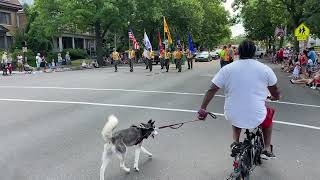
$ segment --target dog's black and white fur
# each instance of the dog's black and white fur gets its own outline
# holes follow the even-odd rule
[[[140,154],[140,150],[141,151],[146,154],[150,157],[153,155],[145,149],[142,145],[143,140],[148,138],[149,136],[153,136],[158,134],[154,125],[154,121],[149,120],[147,124],[142,123],[138,126],[132,126],[126,129],[121,130],[113,133],[113,131],[116,127],[118,123],[118,119],[113,115],[108,117],[108,120],[103,129],[102,134],[103,138],[106,142],[104,146],[104,150],[102,156],[102,165],[100,171],[100,180],[104,180],[105,169],[110,161],[111,156],[115,153],[120,160],[120,168],[127,172],[130,172],[130,168],[125,167],[125,162],[127,147],[135,146],[135,154],[134,169],[139,172],[138,163]]]

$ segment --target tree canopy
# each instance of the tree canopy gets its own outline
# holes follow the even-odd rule
[[[286,27],[288,35],[294,40],[294,29],[297,28],[303,21],[311,29],[311,33],[316,36],[320,36],[319,25],[320,11],[319,0],[301,0],[297,1],[287,0],[236,0],[233,6],[235,10],[239,10],[240,14],[238,16],[242,21],[248,37],[257,40],[273,40],[275,28],[281,26]],[[296,49],[299,46],[295,38]]]
[[[47,50],[55,45],[50,42],[61,33],[65,31],[78,32],[95,32],[98,63],[102,62],[103,49],[105,49],[107,44],[113,44],[115,35],[118,42],[118,48],[128,49],[128,26],[131,27],[137,39],[141,44],[144,30],[147,32],[153,44],[157,47],[157,34],[159,30],[163,35],[163,17],[167,17],[170,30],[174,41],[178,35],[183,42],[187,42],[187,35],[189,31],[192,34],[194,41],[201,46],[211,48],[217,45],[224,39],[230,37],[231,33],[229,29],[230,23],[228,12],[224,9],[222,0],[121,0],[35,0],[35,4],[28,8],[27,13],[30,22],[27,31],[28,36],[33,40],[44,41]]]

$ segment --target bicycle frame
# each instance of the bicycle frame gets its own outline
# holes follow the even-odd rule
[[[248,129],[246,129],[245,134],[246,136],[241,144],[241,148],[240,152],[236,154],[233,164],[234,172],[232,173],[228,179],[229,180],[242,180],[249,179],[249,175],[257,165],[261,165],[262,163],[260,156],[262,151],[264,147],[263,136],[262,131],[260,127],[256,127],[251,133]]]

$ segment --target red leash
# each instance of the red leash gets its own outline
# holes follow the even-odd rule
[[[202,120],[197,119],[195,120],[187,121],[179,123],[172,124],[164,126],[161,126],[157,128],[159,129],[169,128],[174,129],[178,129],[184,125],[185,124],[198,121],[204,121]],[[209,112],[208,114],[214,119],[218,118],[215,116],[217,115],[212,114],[214,113]]]

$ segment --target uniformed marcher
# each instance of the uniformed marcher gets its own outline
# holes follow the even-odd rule
[[[112,54],[112,57],[115,69],[115,72],[118,72],[118,67],[117,67],[119,63],[120,59],[120,55],[119,54],[116,50],[117,49],[112,49],[114,50]]]
[[[172,55],[168,50],[169,49],[166,49],[164,55],[165,62],[166,72],[170,71],[169,70],[170,63],[170,59]]]
[[[150,47],[147,52],[147,58],[146,56],[148,63],[147,61],[148,65],[148,69],[149,67],[150,72],[152,72],[152,66],[154,55],[153,56],[153,52]]]
[[[135,50],[134,50],[130,48],[128,52],[129,58],[129,62],[130,72],[133,72],[133,64],[135,59],[136,53],[135,55]]]
[[[160,53],[159,57],[161,68],[162,69],[164,69],[165,63],[165,52],[163,49]]]
[[[192,53],[189,49],[185,52],[187,52],[187,57],[188,65],[188,69],[192,69],[193,67],[193,57]]]
[[[174,52],[173,55],[176,63],[176,67],[178,70],[178,72],[181,72],[182,68],[182,53],[179,49],[178,47]]]

